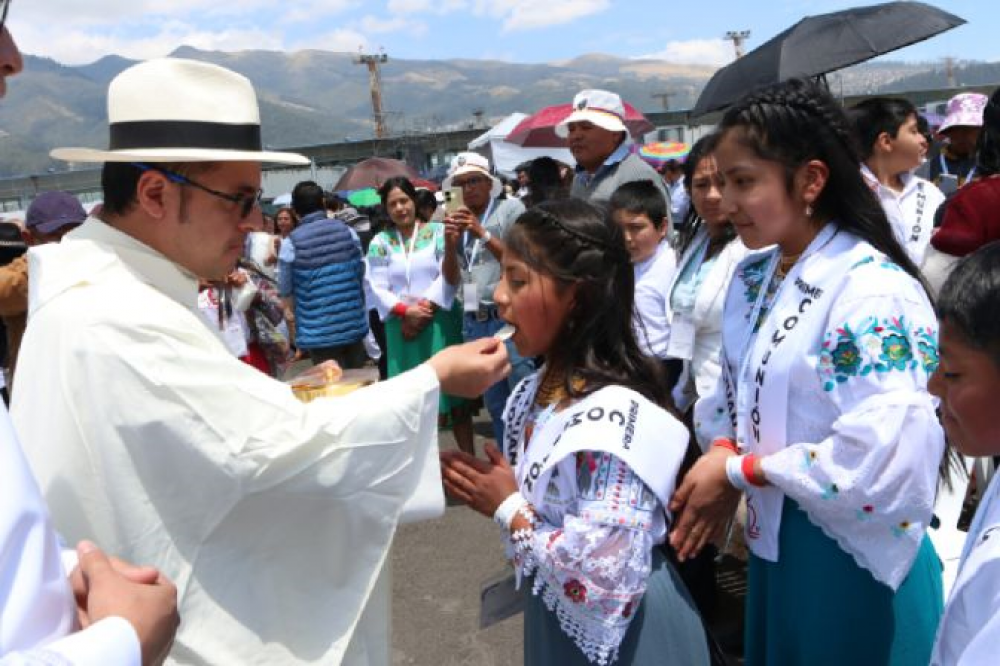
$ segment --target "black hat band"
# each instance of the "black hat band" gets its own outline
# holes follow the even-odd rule
[[[130,121],[110,124],[110,150],[116,151],[135,149],[178,148],[197,149],[213,149],[260,152],[262,147],[260,128],[260,124],[232,124],[192,121]]]

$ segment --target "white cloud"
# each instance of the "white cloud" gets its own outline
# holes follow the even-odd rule
[[[550,0],[544,4],[534,0],[475,0],[475,12],[480,15],[487,15],[502,19],[502,27],[504,31],[528,30],[569,23],[580,18],[605,11],[610,7],[610,0]]]
[[[673,64],[695,64],[721,66],[733,61],[734,55],[732,43],[722,39],[692,39],[694,40],[675,41],[667,42],[661,51],[643,56],[643,58],[664,60]]]
[[[317,36],[313,36],[295,43],[290,47],[296,50],[301,49],[315,49],[331,51],[356,53],[360,50],[367,52],[371,51],[372,47],[371,41],[362,33],[350,28],[341,28]]]
[[[79,29],[63,30],[57,40],[51,40],[51,29],[27,25],[18,28],[17,35],[19,45],[25,53],[41,53],[65,64],[84,64],[92,62],[106,54],[113,53],[127,58],[140,60],[168,55],[183,44],[206,50],[235,51],[253,49],[271,49],[278,50],[282,48],[280,37],[264,29],[235,29],[212,31],[201,30],[181,22],[167,22],[161,26],[161,31],[145,36],[139,36],[128,31],[88,31]]]
[[[387,11],[391,14],[415,14],[426,13],[442,15],[467,8],[468,4],[467,0],[389,0],[387,6]]]
[[[367,34],[379,34],[395,32],[404,32],[415,36],[424,35],[427,31],[427,25],[422,22],[412,18],[401,16],[391,18],[379,17],[371,15],[365,15],[360,21],[357,27],[363,32]]]

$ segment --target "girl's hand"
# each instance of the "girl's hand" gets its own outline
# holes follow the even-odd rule
[[[721,538],[729,520],[733,517],[741,495],[740,491],[731,485],[726,475],[725,467],[727,458],[737,454],[720,447],[712,447],[689,470],[670,502],[669,509],[674,515],[674,526],[669,536],[671,546],[675,549],[678,559],[682,561],[694,556],[709,542]]]
[[[501,503],[518,489],[513,471],[499,450],[491,444],[486,445],[487,462],[465,453],[458,451],[442,452],[440,456],[445,490],[451,496],[491,519]]]

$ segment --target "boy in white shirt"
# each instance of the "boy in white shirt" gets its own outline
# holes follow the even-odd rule
[[[670,227],[666,201],[658,188],[650,181],[635,181],[621,185],[613,194],[609,202],[609,208],[613,221],[622,228],[635,273],[634,312],[634,325],[640,346],[647,355],[666,361],[670,327],[669,298],[668,289],[676,268],[675,252],[664,239]]]
[[[859,103],[851,111],[862,153],[861,173],[883,206],[897,239],[904,247],[917,267],[922,264],[931,235],[935,212],[945,197],[934,184],[912,173],[924,161],[927,151],[927,141],[918,128],[916,108],[907,100],[892,98],[872,98]]]

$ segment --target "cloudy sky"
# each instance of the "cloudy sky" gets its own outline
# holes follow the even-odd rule
[[[47,56],[68,64],[88,63],[112,53],[138,59],[164,55],[183,45],[226,51],[264,49],[292,52],[303,49],[346,51],[385,49],[389,56],[408,59],[483,58],[522,62],[549,62],[593,51],[628,57],[654,56],[680,63],[722,64],[732,57],[732,45],[720,38],[728,30],[751,30],[748,48],[757,46],[803,16],[864,4],[869,0],[718,0],[702,2],[659,0],[285,0],[236,0],[13,0],[8,23],[24,53]],[[909,60],[937,60],[949,55],[961,59],[1000,60],[1000,42],[995,38],[1000,21],[1000,4],[993,0],[937,0],[933,3],[968,20],[969,24],[896,53],[894,57]]]

